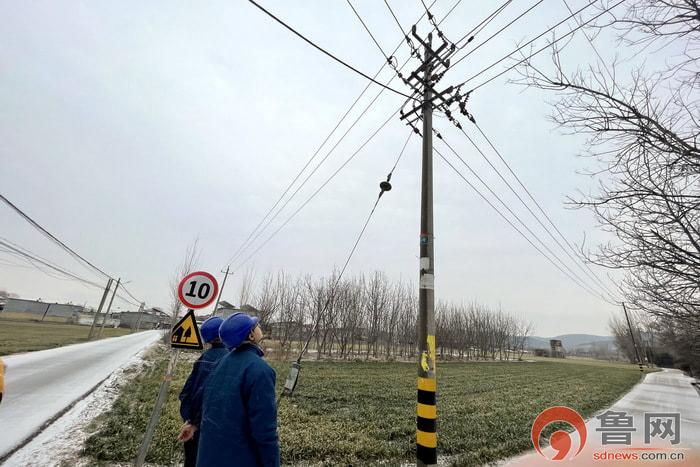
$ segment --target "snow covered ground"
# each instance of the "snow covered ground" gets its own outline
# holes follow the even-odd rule
[[[143,352],[161,336],[160,331],[149,331],[119,337],[36,352],[4,357],[8,367],[6,378],[6,394],[0,409],[0,460],[29,439],[33,439],[6,459],[3,466],[57,466],[69,458],[75,459],[87,434],[85,430],[90,420],[113,402],[125,371],[140,364]],[[69,460],[67,465],[76,465]]]

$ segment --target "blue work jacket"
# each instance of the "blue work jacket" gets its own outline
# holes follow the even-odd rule
[[[187,379],[179,396],[179,400],[181,401],[180,412],[183,421],[190,421],[193,415],[193,411],[192,407],[197,393],[204,385],[208,377],[220,359],[228,353],[227,349],[220,342],[214,342],[211,347],[204,352],[195,362],[191,373]]]
[[[277,412],[275,396],[275,372],[262,357],[263,353],[256,344],[244,343],[223,358],[209,377],[203,391],[201,412],[199,448],[197,462],[197,467],[279,467],[280,457],[277,429]]]

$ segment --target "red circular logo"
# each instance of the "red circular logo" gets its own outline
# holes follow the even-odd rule
[[[543,411],[538,415],[533,423],[531,431],[531,440],[537,452],[544,457],[547,458],[540,448],[539,443],[540,434],[547,425],[556,422],[564,422],[569,424],[578,432],[580,440],[578,449],[572,457],[572,458],[579,454],[583,448],[585,444],[587,436],[587,431],[584,420],[578,412],[568,407],[562,406],[554,406]],[[569,432],[559,430],[551,434],[549,438],[550,445],[557,453],[549,460],[566,460],[571,450],[572,441]]]
[[[206,307],[213,302],[217,295],[219,289],[218,284],[214,276],[209,273],[202,271],[198,271],[189,274],[182,279],[178,286],[178,292],[179,300],[187,307],[191,309],[198,309]]]

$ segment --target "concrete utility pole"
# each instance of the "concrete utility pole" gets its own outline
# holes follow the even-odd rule
[[[174,369],[176,368],[180,350],[178,349],[172,352],[163,380],[161,382],[155,405],[148,423],[144,437],[140,446],[133,464],[134,467],[141,467],[144,465],[149,446],[151,442],[161,414],[164,405],[166,401]]]
[[[92,340],[94,335],[94,331],[97,321],[99,315],[103,307],[108,293],[111,287],[113,280],[111,277],[108,281],[102,296],[100,303],[93,320],[89,333],[88,340]]]
[[[635,353],[639,366],[640,372],[643,372],[643,363],[639,353],[638,349],[631,324],[626,307],[624,301],[622,304],[625,315],[633,345]]]
[[[230,267],[231,266],[227,266],[226,271],[222,271],[223,274],[224,272],[224,278],[221,285],[218,296],[213,309],[211,316],[215,316],[224,288],[226,284],[227,278],[229,275],[233,275],[233,273],[229,273]]]
[[[46,308],[41,321],[44,321],[45,317],[46,317],[49,310],[51,306],[51,303],[49,303]]]
[[[121,278],[118,278],[118,280],[116,284],[112,295],[106,311],[103,315],[102,321],[98,335],[98,338],[101,338],[102,336],[106,321],[109,314],[116,294],[121,282]]]
[[[135,331],[138,332],[140,329],[140,325],[143,313],[145,306],[145,302],[141,302],[138,313],[139,313],[137,320],[136,327]]]
[[[432,42],[432,34],[430,34],[425,47],[422,114],[423,125],[422,134],[421,216],[420,227],[420,264],[418,327],[418,347],[419,353],[417,391],[417,419],[416,446],[417,466],[435,465],[437,461],[437,441],[436,424],[437,420],[436,401],[435,336],[434,305],[433,185],[432,109],[432,68],[433,52],[430,47]]]

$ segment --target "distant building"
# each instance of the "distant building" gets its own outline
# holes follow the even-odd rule
[[[118,318],[120,322],[119,326],[123,328],[136,329],[162,329],[169,328],[171,323],[171,317],[158,308],[155,307],[141,312],[136,311],[122,312],[118,313]]]
[[[214,315],[214,316],[218,316],[224,319],[233,314],[237,312],[245,311],[226,301],[221,299]]]
[[[555,339],[550,339],[550,356],[554,358],[565,358],[565,354],[563,346],[561,340]]]
[[[32,319],[42,320],[46,318],[61,319],[68,323],[83,325],[92,325],[95,317],[95,310],[79,305],[70,304],[50,303],[37,300],[33,300],[14,298],[8,298],[5,305],[0,313],[19,313],[32,315]],[[111,313],[105,322],[105,326],[110,327],[117,327],[120,321]],[[101,325],[102,321],[102,316],[100,316],[97,323]]]
[[[37,300],[32,300],[16,298],[7,298],[2,313],[26,313],[34,315],[40,318],[44,316],[51,317],[58,317],[65,318],[67,322],[71,320],[76,316],[85,311],[84,307],[79,305],[69,304],[49,303]]]

